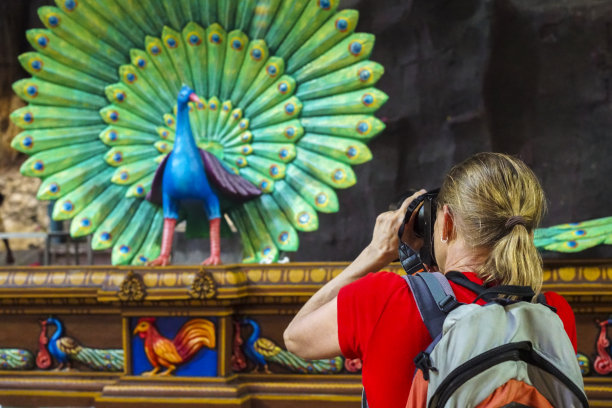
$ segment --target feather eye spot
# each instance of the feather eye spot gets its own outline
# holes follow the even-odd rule
[[[129,174],[128,172],[124,170],[125,171],[121,171],[119,175],[120,180],[125,181],[127,181],[129,178]]]
[[[189,37],[189,43],[192,45],[200,45],[202,41],[202,39],[198,34],[194,33],[192,33]]]
[[[358,41],[354,41],[349,44],[349,51],[352,55],[357,56],[359,56],[361,53],[363,49],[363,48],[362,44]]]
[[[125,77],[126,81],[131,84],[132,83],[136,81],[137,77],[135,74],[130,72],[131,73],[127,73]]]
[[[310,216],[307,212],[303,212],[298,215],[298,224],[303,225],[301,226],[308,224],[308,223],[310,220]]]
[[[121,245],[119,249],[119,251],[123,254],[128,254],[131,250],[131,248],[129,246],[125,245]]]
[[[282,243],[286,243],[288,241],[289,237],[289,233],[285,231],[283,231],[278,237],[278,241]]]
[[[136,189],[136,194],[139,196],[143,195],[145,190],[143,186],[141,185],[137,185],[135,191]]]
[[[38,72],[42,69],[43,63],[40,59],[34,59],[30,62],[30,66],[34,71]]]
[[[60,18],[56,14],[52,14],[48,17],[47,21],[50,27],[53,28],[57,27],[58,26],[60,22]]]
[[[256,47],[255,49],[254,47],[250,54],[252,58],[256,61],[258,61],[262,59],[263,53],[261,49]]]
[[[348,28],[349,24],[347,19],[343,18],[339,18],[341,19],[337,19],[335,25],[337,29],[341,32],[346,32]]]
[[[72,202],[68,200],[62,204],[62,208],[61,206],[63,212],[67,212],[68,213],[73,211],[74,210],[74,206]]]
[[[365,134],[369,133],[370,129],[370,126],[368,122],[366,121],[359,121],[357,125],[357,132],[361,134]]]
[[[108,139],[112,142],[116,141],[118,137],[118,135],[116,131],[113,130],[108,133]]]
[[[243,143],[247,143],[251,141],[252,137],[252,133],[248,131],[246,132],[245,132],[240,136]]]
[[[166,119],[166,123],[168,126],[172,126],[174,125],[174,121],[173,118],[169,117]]]
[[[366,82],[372,77],[372,73],[370,69],[368,68],[363,68],[358,71],[359,80],[362,82]]]
[[[333,174],[333,176],[332,177],[334,182],[338,182],[343,181],[346,177],[346,173],[341,169],[337,169]]]
[[[141,68],[145,68],[147,64],[146,60],[143,58],[138,57],[136,61],[136,65]]]
[[[161,132],[161,136],[163,139],[167,139],[168,135],[168,131],[164,130]]]
[[[74,0],[65,0],[64,4],[65,8],[69,11],[73,11],[76,7],[77,6],[77,2]]]
[[[316,203],[318,206],[322,206],[326,204],[328,201],[328,196],[324,193],[320,192],[316,197]]]
[[[34,120],[34,118],[31,112],[26,112],[23,116],[22,118],[24,122],[28,123],[32,123]]]
[[[240,111],[237,111],[233,113],[232,118],[235,120],[239,120],[243,117],[242,116]]]
[[[148,258],[144,256],[142,256],[142,255],[138,257],[139,261],[143,263],[144,263],[148,262]]]
[[[26,93],[32,97],[36,97],[38,94],[38,87],[35,85],[31,85],[26,88]]]
[[[262,252],[264,254],[262,255],[268,256],[271,252],[272,251],[270,247],[268,246],[264,248]]]
[[[586,235],[586,231],[582,229],[574,231],[574,234],[577,236],[582,236]]]
[[[210,37],[210,42],[214,43],[215,44],[219,44],[223,41],[222,40],[221,36],[217,33],[212,33]]]
[[[573,241],[569,241],[565,244],[570,248],[572,248],[572,249],[577,247],[578,245],[578,243],[577,242],[572,240]]]
[[[318,0],[318,6],[324,10],[329,10],[331,7],[331,1],[329,0]]]
[[[240,121],[239,126],[242,129],[246,129],[248,126],[248,121],[245,119],[244,119]]]
[[[23,138],[21,142],[21,145],[26,148],[30,148],[34,146],[33,140],[31,136],[27,136]]]
[[[228,103],[224,103],[222,108],[225,112],[229,111],[230,107]]]
[[[38,160],[33,163],[32,168],[35,172],[42,172],[45,168],[43,161],[39,160]]]
[[[196,106],[198,110],[202,110],[206,107],[205,106],[202,102],[198,102]]]
[[[358,155],[358,151],[356,147],[351,146],[347,149],[346,154],[346,156],[351,159]]]
[[[126,98],[126,94],[122,91],[116,91],[115,94],[115,100],[120,103],[122,103]]]
[[[290,102],[285,105],[285,111],[288,115],[292,115],[295,111],[295,105],[292,103]]]
[[[161,52],[161,48],[159,47],[160,46],[154,45],[150,47],[150,53],[155,56],[160,54]]]
[[[91,226],[91,221],[87,218],[83,218],[81,221],[81,226],[86,228]]]
[[[278,69],[276,65],[274,64],[270,64],[267,68],[267,72],[270,77],[274,77],[277,75],[278,71]]]
[[[58,184],[54,182],[49,185],[49,192],[52,192],[50,193],[55,194],[59,192],[60,190],[60,188]]]
[[[287,82],[283,81],[278,85],[278,89],[281,94],[285,94],[288,92],[289,88],[289,86]]]
[[[295,127],[291,126],[287,126],[289,127],[286,127],[284,132],[285,136],[289,139],[291,139],[295,136],[296,132],[296,131]]]
[[[271,176],[276,176],[278,175],[280,171],[278,166],[274,164],[270,166],[269,172]]]
[[[217,109],[217,104],[213,102],[209,104],[209,108],[214,111],[215,110]]]
[[[178,45],[178,43],[176,39],[172,37],[167,37],[166,39],[166,43],[168,47],[172,48],[172,49],[177,47]]]
[[[121,163],[123,159],[122,154],[121,152],[117,152],[113,155],[112,160],[116,163]]]
[[[49,42],[49,40],[47,36],[43,34],[39,34],[35,39],[39,46],[45,49]]]
[[[241,150],[242,154],[247,155],[251,154],[252,152],[252,147],[247,145],[248,146],[243,146]]]
[[[112,239],[112,235],[110,233],[106,232],[102,232],[100,235],[101,242],[102,241],[104,242],[108,242]]]
[[[285,159],[289,156],[289,152],[286,148],[282,148],[279,152],[279,156],[281,159]]]
[[[369,106],[373,104],[375,100],[373,95],[369,93],[363,94],[362,101],[365,106]]]
[[[242,50],[244,46],[243,42],[239,39],[234,39],[232,42],[232,48],[235,50],[240,51]]]
[[[118,121],[119,117],[119,113],[116,111],[111,111],[109,115],[109,119],[113,122],[114,122]]]
[[[260,182],[260,186],[259,184],[261,190],[266,190],[268,188],[269,184],[266,180],[264,180]]]

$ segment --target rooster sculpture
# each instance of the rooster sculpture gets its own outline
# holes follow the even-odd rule
[[[124,367],[124,355],[122,349],[99,349],[82,346],[73,338],[64,336],[64,329],[61,320],[51,317],[41,322],[42,328],[42,332],[46,334],[47,325],[54,325],[56,329],[49,341],[47,346],[49,352],[54,359],[59,363],[58,370],[72,368],[72,363],[77,362],[97,371],[122,371]],[[40,368],[47,368],[51,365],[44,361],[37,359]],[[45,344],[39,342],[39,347]]]
[[[252,332],[243,347],[244,352],[249,360],[255,365],[253,372],[258,372],[262,369],[265,374],[271,374],[268,363],[273,362],[282,366],[291,371],[306,374],[329,374],[338,373],[343,370],[344,362],[344,358],[340,356],[328,359],[310,360],[305,360],[288,351],[282,349],[271,340],[259,336],[261,332],[258,324],[253,320],[249,318],[245,318],[242,322],[243,325],[247,325],[252,328]]]
[[[178,366],[187,362],[200,350],[204,347],[212,349],[216,347],[215,327],[211,321],[202,318],[192,319],[183,325],[173,340],[168,339],[162,336],[155,326],[155,318],[140,318],[132,334],[140,336],[144,341],[144,348],[146,356],[153,367],[152,371],[141,373],[145,376],[163,375],[164,376],[170,375],[175,371]],[[166,370],[159,373],[163,366]]]
[[[374,35],[355,32],[359,12],[348,9],[338,11],[339,0],[153,0],[131,1],[107,0],[56,0],[57,7],[43,6],[37,11],[46,29],[30,29],[26,36],[36,51],[19,56],[21,64],[33,76],[13,83],[14,91],[29,104],[11,113],[12,121],[25,130],[13,139],[12,147],[31,156],[21,167],[22,174],[43,179],[37,198],[55,201],[52,217],[57,220],[72,220],[69,231],[74,238],[92,234],[92,249],[112,249],[112,264],[168,263],[173,225],[186,217],[188,236],[211,234],[212,253],[207,263],[219,263],[217,233],[227,219],[237,227],[244,249],[244,262],[271,262],[277,260],[281,251],[296,251],[299,245],[298,232],[318,229],[317,212],[332,213],[340,209],[335,189],[348,188],[357,182],[351,166],[364,163],[373,157],[365,144],[384,129],[384,124],[372,115],[388,100],[385,94],[374,87],[384,71],[381,65],[368,60],[373,48]],[[206,178],[215,164],[220,181],[228,181],[230,172],[242,180],[238,187],[230,182],[238,198]],[[206,202],[193,207],[181,202],[193,196]],[[183,83],[196,92],[181,91]],[[212,194],[204,193],[210,181]]]

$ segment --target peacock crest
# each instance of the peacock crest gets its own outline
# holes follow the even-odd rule
[[[357,182],[351,166],[366,162],[373,156],[365,144],[386,126],[372,114],[385,103],[388,97],[374,86],[383,73],[383,66],[368,59],[374,46],[374,35],[355,32],[359,12],[347,9],[338,11],[339,0],[56,0],[57,7],[43,6],[37,11],[46,29],[29,29],[26,37],[36,51],[23,54],[18,59],[32,77],[13,83],[14,91],[29,104],[11,114],[12,121],[25,130],[13,139],[12,147],[31,156],[21,167],[22,174],[43,179],[37,198],[54,201],[53,219],[71,220],[70,233],[74,237],[92,234],[93,249],[112,249],[112,264],[143,264],[159,256],[164,216],[162,209],[144,199],[151,189],[156,169],[173,148],[177,121],[177,94],[185,84],[195,92],[200,102],[188,102],[189,121],[197,146],[215,156],[226,170],[254,184],[263,194],[240,205],[222,200],[221,209],[237,227],[243,244],[245,262],[275,261],[281,251],[297,251],[299,243],[297,231],[315,231],[318,227],[317,212],[332,213],[340,208],[335,190],[349,187]]]

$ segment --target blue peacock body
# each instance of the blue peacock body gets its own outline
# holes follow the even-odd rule
[[[112,264],[144,264],[160,256],[164,219],[185,217],[171,204],[160,206],[144,198],[152,195],[160,165],[164,166],[160,191],[205,201],[200,211],[209,217],[211,234],[214,220],[226,213],[241,234],[245,262],[275,261],[281,251],[296,251],[299,245],[298,231],[315,231],[318,227],[317,212],[336,212],[339,208],[336,190],[351,187],[356,181],[352,166],[372,159],[366,143],[383,130],[385,125],[372,115],[386,102],[388,96],[374,87],[384,71],[381,65],[369,60],[375,36],[356,32],[358,11],[338,10],[339,0],[183,0],[56,0],[57,7],[43,6],[37,11],[46,29],[30,29],[26,36],[36,51],[19,56],[21,64],[33,77],[14,82],[14,91],[29,104],[11,114],[12,121],[24,129],[12,142],[12,147],[31,156],[21,167],[22,174],[43,179],[37,198],[54,201],[53,219],[71,220],[70,233],[75,237],[92,234],[93,249],[112,249]],[[245,184],[231,182],[233,194],[221,189],[214,183],[237,179],[256,189],[244,198]],[[183,84],[193,91],[194,99],[179,101]],[[210,180],[209,161],[216,170],[214,180]],[[212,191],[204,193],[210,182]]]

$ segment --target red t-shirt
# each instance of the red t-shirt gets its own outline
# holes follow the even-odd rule
[[[413,359],[419,353],[425,350],[432,340],[421,318],[412,294],[405,280],[397,274],[389,272],[370,273],[363,278],[340,289],[337,300],[339,345],[345,358],[359,358],[363,361],[362,378],[370,408],[380,408],[405,407],[415,369]],[[545,294],[548,303],[557,308],[557,312],[576,351],[576,331],[573,311],[564,298],[552,291]],[[454,293],[460,302],[470,303],[477,297],[472,291],[451,282]],[[473,273],[463,273],[472,281],[482,285],[481,280]]]

